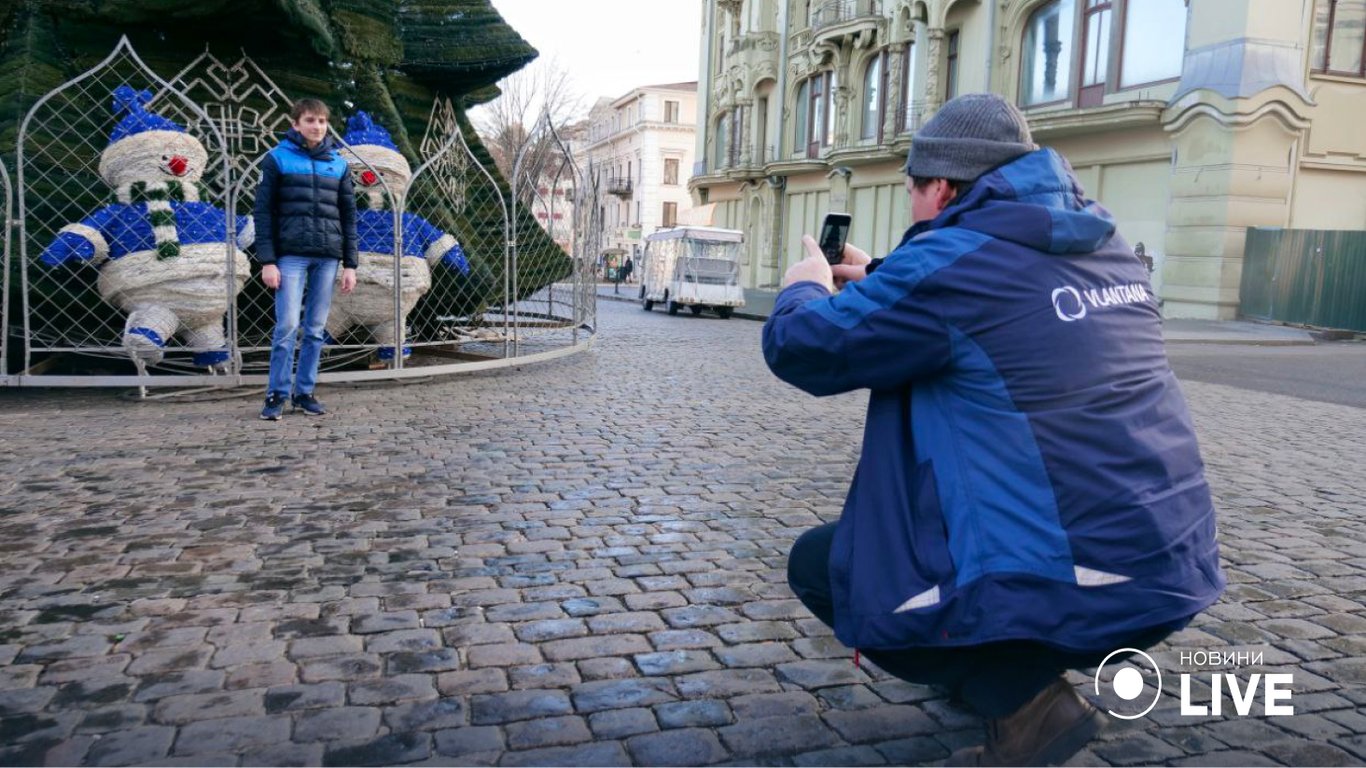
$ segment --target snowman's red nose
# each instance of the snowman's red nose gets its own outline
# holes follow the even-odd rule
[[[176,155],[170,158],[167,162],[167,168],[174,176],[183,176],[188,169],[188,158]]]
[[[362,183],[367,186],[372,186],[378,182],[378,176],[374,171],[366,170],[361,173],[360,179]]]

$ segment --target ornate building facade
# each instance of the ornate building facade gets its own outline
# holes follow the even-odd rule
[[[826,210],[853,213],[851,241],[881,255],[895,246],[910,217],[902,167],[915,128],[954,94],[990,90],[1013,100],[1027,113],[1036,141],[1066,155],[1087,191],[1111,210],[1130,244],[1142,243],[1158,267],[1153,280],[1169,316],[1229,319],[1236,316],[1245,231],[1251,226],[1339,229],[1366,229],[1366,136],[1356,124],[1366,111],[1366,69],[1362,68],[1366,6],[1354,0],[704,0],[697,157],[690,186],[698,204],[715,204],[714,224],[747,231],[748,255],[743,274],[749,287],[774,287],[799,251],[800,234],[815,232]]]
[[[694,159],[695,131],[699,119],[696,82],[639,87],[616,99],[599,99],[590,113],[586,144],[591,170],[600,186],[605,248],[618,264],[627,256],[638,257],[644,245],[643,237],[660,228],[676,225],[680,214],[692,207],[687,181]]]

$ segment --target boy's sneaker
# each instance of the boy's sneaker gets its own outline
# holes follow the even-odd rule
[[[295,394],[292,399],[292,404],[296,410],[302,410],[308,415],[324,415],[326,411],[323,405],[311,394]]]
[[[265,420],[281,420],[284,406],[286,400],[285,396],[277,393],[268,393],[264,407],[260,414],[260,419]]]

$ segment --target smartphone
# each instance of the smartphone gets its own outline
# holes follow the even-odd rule
[[[842,262],[844,249],[852,219],[848,213],[830,212],[825,215],[818,241],[819,245],[829,264],[834,265]]]

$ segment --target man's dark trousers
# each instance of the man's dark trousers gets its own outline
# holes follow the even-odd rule
[[[1116,648],[1127,647],[1142,650],[1154,645],[1188,623],[1188,619],[1146,630],[1111,648],[1088,652],[1065,651],[1034,641],[1009,641],[972,646],[937,648],[910,648],[898,651],[872,650],[861,651],[884,671],[905,681],[944,687],[987,719],[1006,717],[1034,698],[1065,670],[1096,667]],[[788,581],[795,594],[816,617],[833,627],[834,615],[828,562],[836,524],[829,523],[807,531],[796,541],[788,558]]]

